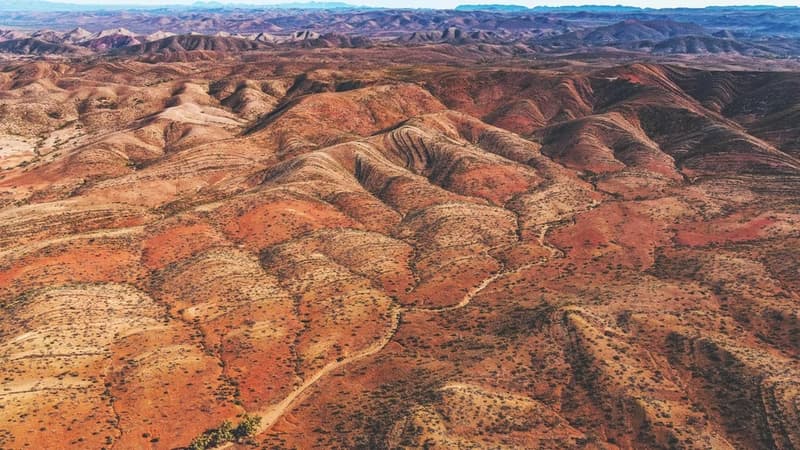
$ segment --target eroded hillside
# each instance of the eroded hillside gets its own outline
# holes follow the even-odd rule
[[[173,448],[186,446],[205,430],[248,413],[261,419],[253,445],[286,448],[795,448],[800,446],[800,258],[800,165],[798,73],[710,71],[647,63],[592,69],[577,65],[546,69],[453,62],[469,55],[399,52],[394,65],[375,60],[369,50],[332,49],[305,60],[303,52],[239,59],[151,64],[129,59],[8,63],[0,77],[0,448]]]

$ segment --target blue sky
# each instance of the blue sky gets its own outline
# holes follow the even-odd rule
[[[547,0],[543,2],[498,0],[329,0],[361,5],[388,7],[452,8],[460,4],[487,4],[491,3],[506,4],[515,4],[529,6],[557,6],[583,4],[604,5],[612,5],[621,4],[635,6],[664,8],[673,7],[691,7],[740,5],[744,4],[753,5],[800,6],[800,0],[651,0],[627,1],[613,0],[609,1],[595,0],[572,1],[568,0]],[[196,0],[60,0],[66,3],[87,4],[121,4],[158,5],[167,3],[172,4],[192,4]],[[222,3],[269,4],[282,3],[282,0],[213,0]],[[302,2],[307,0],[293,0],[298,2]]]

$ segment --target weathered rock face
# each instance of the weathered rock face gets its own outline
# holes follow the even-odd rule
[[[268,447],[681,448],[794,448],[800,446],[800,319],[797,306],[800,299],[800,173],[795,122],[799,74],[720,72],[637,64],[601,69],[471,68],[470,59],[448,67],[449,56],[423,52],[415,65],[371,65],[376,58],[409,58],[409,54],[382,55],[369,49],[317,50],[311,64],[285,54],[203,63],[146,64],[122,58],[81,63],[15,63],[0,72],[0,441],[6,448],[172,448],[186,446],[204,431],[246,413],[261,418],[252,442]]]

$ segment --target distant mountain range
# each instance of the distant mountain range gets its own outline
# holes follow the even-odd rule
[[[355,9],[386,9],[382,8],[339,2],[294,2],[267,4],[247,2],[227,3],[216,1],[199,1],[192,3],[178,2],[155,5],[138,3],[134,0],[123,4],[106,4],[101,0],[93,4],[78,4],[67,1],[23,0],[5,0],[0,3],[0,11],[27,11],[31,12],[121,10],[181,10],[192,9],[215,10],[248,9],[297,9],[320,10]],[[735,10],[744,11],[761,11],[773,9],[790,10],[800,8],[796,6],[775,7],[762,5],[726,6],[713,6],[702,8],[656,8],[615,5],[580,5],[558,6],[537,6],[530,8],[523,5],[509,4],[465,4],[457,6],[454,10],[466,12],[478,11],[508,13],[533,12],[556,12],[563,13],[576,12],[609,13],[615,14],[658,11],[663,12]],[[397,9],[412,9],[401,7]]]
[[[466,27],[460,12],[446,12],[434,22],[430,12],[383,11],[347,13],[313,11],[309,13],[272,14],[272,18],[259,19],[243,26],[239,21],[217,13],[201,14],[194,18],[177,18],[171,23],[145,15],[143,20],[109,21],[111,27],[96,31],[78,27],[65,32],[46,29],[30,32],[17,29],[0,29],[0,53],[17,55],[75,57],[106,53],[150,56],[167,54],[171,57],[198,50],[228,53],[275,48],[322,47],[352,48],[413,46],[443,44],[456,46],[487,45],[498,46],[497,52],[524,54],[571,54],[601,50],[633,55],[677,55],[720,54],[730,56],[793,58],[800,56],[800,38],[772,34],[753,35],[752,30],[707,28],[699,24],[662,18],[648,20],[626,19],[606,25],[587,26],[585,22],[548,17],[528,17],[482,12],[469,13],[483,21]],[[342,16],[351,18],[350,23],[342,24]],[[135,32],[146,27],[156,31]]]
[[[134,2],[123,4],[105,4],[100,2],[95,4],[78,4],[66,2],[53,2],[38,0],[6,0],[0,3],[0,11],[41,12],[66,11],[76,12],[85,11],[112,10],[166,10],[199,9],[207,10],[216,9],[297,9],[318,10],[341,9],[375,9],[369,7],[353,5],[341,2],[296,2],[269,4],[237,3],[205,2],[164,4],[158,5],[138,4]]]
[[[579,5],[557,6],[537,6],[530,8],[522,5],[506,4],[464,4],[456,7],[455,11],[476,11],[517,13],[522,12],[559,12],[563,13],[572,12],[618,13],[653,12],[666,12],[709,11],[731,10],[748,11],[762,11],[774,9],[789,10],[799,10],[800,6],[743,5],[739,6],[711,6],[700,8],[657,8],[615,5]]]
[[[576,54],[610,52],[616,55],[683,55],[716,54],[732,57],[800,58],[800,8],[741,7],[661,10],[616,6],[594,6],[528,9],[517,5],[464,5],[455,10],[362,8],[339,2],[288,3],[279,5],[248,6],[207,2],[145,9],[99,10],[85,4],[77,10],[57,9],[77,6],[64,3],[12,0],[1,5],[7,11],[25,7],[29,10],[0,14],[0,53],[36,57],[41,56],[78,57],[103,53],[176,56],[195,51],[235,52],[293,47],[376,47],[429,45],[478,46],[482,52],[491,46],[497,54]]]
[[[460,11],[482,11],[505,12],[540,11],[558,11],[562,12],[573,11],[612,12],[624,12],[639,11],[643,9],[638,7],[617,5],[617,6],[594,5],[574,6],[537,6],[530,8],[521,5],[505,4],[468,4],[456,6],[455,10]]]

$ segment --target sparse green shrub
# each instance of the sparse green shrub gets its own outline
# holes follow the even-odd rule
[[[205,450],[223,445],[228,442],[239,441],[245,438],[253,436],[256,433],[261,422],[261,417],[258,416],[245,414],[239,424],[234,428],[233,423],[227,420],[222,422],[217,428],[206,430],[204,433],[192,440],[188,447],[188,450]]]
[[[208,430],[201,435],[192,440],[188,447],[189,450],[204,450],[216,447],[233,440],[233,424],[229,421],[225,420],[217,428]]]
[[[207,450],[210,446],[210,441],[211,441],[210,437],[207,432],[192,440],[187,448],[190,450]]]
[[[211,445],[215,447],[231,441],[234,439],[233,431],[234,429],[233,424],[228,420],[222,422],[218,428],[211,434],[212,440]]]
[[[259,416],[245,414],[233,433],[236,438],[243,438],[252,436],[256,433],[261,422],[261,417]]]

